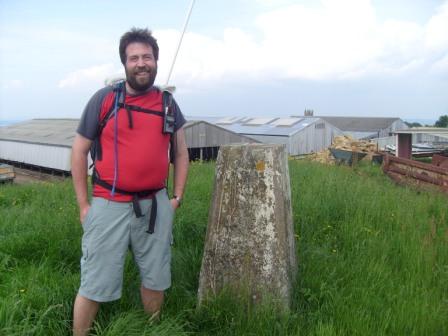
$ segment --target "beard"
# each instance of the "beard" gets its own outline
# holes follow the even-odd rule
[[[132,69],[125,68],[126,78],[127,82],[132,89],[139,92],[143,92],[153,86],[157,73],[157,68],[149,68],[151,67],[143,67]]]

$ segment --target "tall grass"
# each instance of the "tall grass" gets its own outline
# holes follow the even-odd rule
[[[119,301],[103,305],[96,321],[93,334],[100,335],[383,335],[448,335],[448,198],[441,194],[417,191],[395,186],[377,168],[366,164],[354,170],[347,167],[329,167],[307,162],[290,161],[290,172],[299,269],[292,309],[288,312],[279,312],[270,306],[253,307],[247,302],[239,301],[224,293],[215,299],[198,308],[196,304],[198,281],[214,175],[214,164],[192,164],[183,207],[178,210],[175,224],[172,269],[174,286],[167,292],[162,321],[153,325],[142,312],[138,291],[138,273],[129,257],[126,263],[123,296]],[[70,335],[73,299],[79,284],[79,269],[81,229],[71,182],[54,184],[35,184],[23,186],[0,186],[0,335]]]

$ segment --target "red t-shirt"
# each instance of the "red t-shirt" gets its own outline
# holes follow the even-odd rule
[[[117,125],[117,159],[118,165],[116,187],[130,192],[134,192],[152,189],[159,189],[164,187],[168,172],[170,135],[162,133],[163,123],[163,116],[140,112],[132,111],[133,128],[130,128],[127,112],[123,107],[118,110],[117,123],[114,117],[109,120],[103,130],[100,138],[102,153],[102,159],[95,162],[95,168],[100,178],[113,186],[115,170],[115,156],[114,145],[115,129]],[[133,96],[126,95],[125,104],[138,106],[150,110],[162,112],[162,92],[156,88],[143,94]],[[117,192],[112,196],[111,191],[95,184],[93,191],[93,196],[116,201],[132,201],[132,196],[121,194]],[[103,92],[98,117],[101,121],[115,103],[115,92],[110,90]],[[186,121],[178,110],[176,130]],[[77,132],[83,135],[80,131],[88,132],[83,126],[84,114]],[[83,114],[89,113],[88,109],[93,97]]]

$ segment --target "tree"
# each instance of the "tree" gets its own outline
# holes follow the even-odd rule
[[[420,123],[416,122],[411,122],[413,123],[407,122],[405,120],[405,124],[409,127],[411,128],[416,127],[422,127],[422,125]]]
[[[448,115],[444,115],[440,116],[438,120],[436,122],[434,126],[439,127],[448,127]]]

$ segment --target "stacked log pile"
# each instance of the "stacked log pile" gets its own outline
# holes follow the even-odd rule
[[[331,146],[329,147],[332,148],[357,152],[367,153],[363,160],[371,160],[373,155],[377,153],[377,144],[366,140],[357,140],[352,137],[347,135],[339,136],[334,138]],[[328,147],[327,149],[321,151],[310,155],[310,160],[326,164],[335,164],[335,160],[330,151]]]

